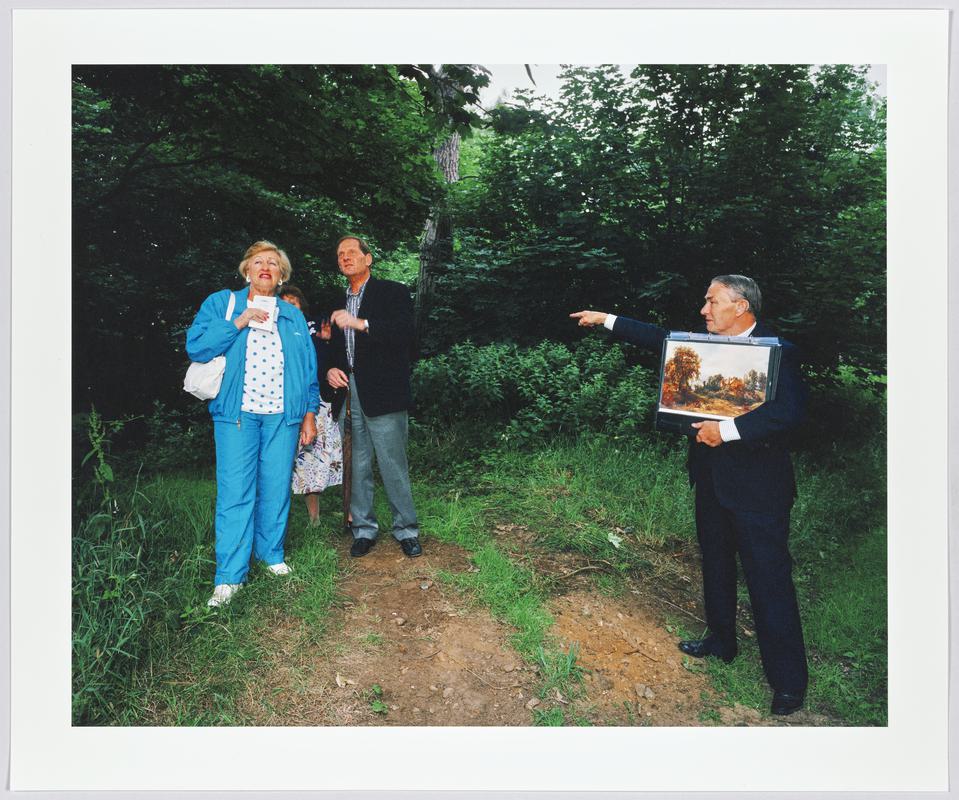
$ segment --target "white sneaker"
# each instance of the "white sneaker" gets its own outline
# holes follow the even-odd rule
[[[242,584],[219,584],[215,586],[213,595],[207,602],[208,607],[218,607],[223,606],[229,603],[234,595],[240,590]]]
[[[284,562],[281,562],[277,564],[269,565],[267,568],[274,576],[284,576],[288,575],[292,572],[292,568]]]

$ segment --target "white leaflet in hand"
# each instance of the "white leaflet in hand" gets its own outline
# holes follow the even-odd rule
[[[272,332],[274,322],[278,315],[277,302],[275,296],[266,296],[258,295],[248,302],[248,306],[269,312],[269,318],[263,322],[252,320],[248,323],[250,327],[269,332]]]

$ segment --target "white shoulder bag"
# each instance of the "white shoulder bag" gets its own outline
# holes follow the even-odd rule
[[[219,355],[207,362],[191,362],[186,374],[183,389],[201,400],[209,400],[216,397],[220,388],[226,364],[225,356]],[[231,292],[225,317],[226,321],[230,321],[235,305],[235,294]]]

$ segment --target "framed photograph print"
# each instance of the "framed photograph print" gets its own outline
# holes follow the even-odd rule
[[[940,9],[690,8],[497,8],[305,7],[207,8],[157,0],[127,8],[14,8],[9,65],[10,218],[10,785],[16,792],[930,792],[948,788],[948,438],[913,423],[916,397],[946,398],[948,325],[947,139],[950,12]],[[423,532],[423,557],[410,560],[391,531],[382,494],[378,547],[353,561],[338,488],[289,503],[290,575],[271,574],[264,558],[227,608],[209,605],[216,577],[215,423],[181,388],[190,326],[207,298],[246,286],[238,265],[250,242],[276,242],[316,320],[331,317],[351,302],[336,248],[339,237],[369,244],[373,278],[402,284],[423,310],[409,421],[409,477]],[[641,316],[660,327],[696,329],[701,294],[720,267],[758,273],[784,342],[812,338],[836,372],[850,351],[868,367],[869,387],[853,387],[870,414],[819,416],[870,460],[825,447],[798,457],[797,546],[814,676],[803,714],[774,720],[750,609],[743,607],[736,663],[690,661],[676,645],[705,630],[693,500],[678,438],[649,436],[651,409],[659,429],[683,432],[696,420],[734,420],[786,394],[791,362],[776,339],[726,340],[676,331],[642,361],[571,325],[580,307]],[[392,334],[358,311],[338,314],[354,343]]]

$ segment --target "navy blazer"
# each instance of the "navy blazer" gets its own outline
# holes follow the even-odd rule
[[[365,416],[371,417],[409,409],[411,404],[410,365],[414,334],[413,304],[407,286],[394,281],[377,279],[371,276],[368,280],[357,317],[369,320],[369,332],[355,332],[354,376]],[[328,352],[328,368],[338,368],[348,373],[344,333],[334,324]],[[338,415],[346,392],[336,391],[333,402],[333,414]]]
[[[691,485],[710,482],[721,505],[732,510],[770,512],[789,510],[796,495],[795,477],[789,451],[789,436],[802,422],[805,410],[806,392],[801,375],[798,348],[783,339],[776,398],[734,419],[741,439],[714,447],[690,440],[687,466]],[[611,332],[617,337],[645,348],[661,352],[663,341],[669,333],[665,328],[618,316]],[[775,331],[758,321],[752,335],[758,337],[776,337]]]

